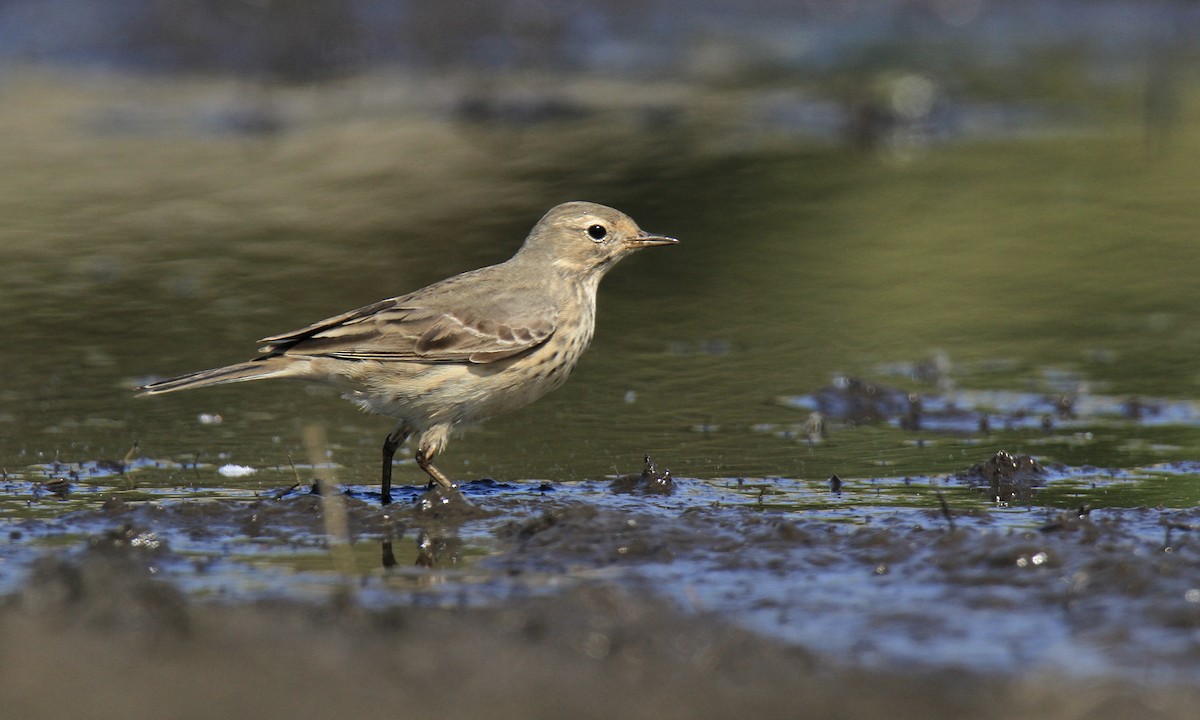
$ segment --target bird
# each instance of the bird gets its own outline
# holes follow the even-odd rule
[[[590,202],[573,201],[552,207],[534,226],[516,253],[504,262],[458,274],[425,287],[334,316],[293,331],[262,338],[258,358],[148,383],[134,389],[143,396],[231,383],[278,378],[300,379],[331,385],[362,410],[395,420],[382,446],[381,505],[390,504],[394,454],[409,437],[416,437],[415,461],[434,484],[452,492],[458,486],[433,463],[457,429],[530,404],[565,382],[593,338],[598,286],[603,276],[621,259],[642,248],[677,245],[678,239],[641,230],[631,217],[613,208]]]

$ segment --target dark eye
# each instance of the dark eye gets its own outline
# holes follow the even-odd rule
[[[606,237],[608,231],[603,225],[595,224],[588,227],[587,232],[592,239],[596,241],[600,241]]]

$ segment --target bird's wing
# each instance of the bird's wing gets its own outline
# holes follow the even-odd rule
[[[557,311],[549,300],[533,294],[499,297],[470,302],[470,297],[456,296],[458,301],[452,304],[446,301],[447,293],[419,293],[390,299],[330,318],[293,332],[262,339],[261,352],[331,357],[350,360],[402,361],[436,363],[449,362],[489,363],[512,357],[544,343],[556,331]]]

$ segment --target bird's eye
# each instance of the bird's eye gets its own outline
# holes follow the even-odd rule
[[[593,240],[598,242],[604,239],[607,235],[608,231],[603,225],[595,224],[588,227],[587,232],[588,234]]]

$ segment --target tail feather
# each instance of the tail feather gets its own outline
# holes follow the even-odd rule
[[[139,395],[150,395],[209,386],[269,378],[287,375],[288,361],[279,362],[280,358],[276,356],[262,358],[226,366],[189,373],[184,375],[155,382],[136,388]]]

